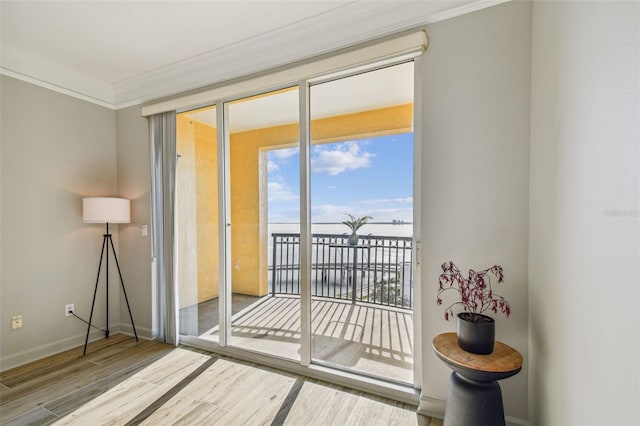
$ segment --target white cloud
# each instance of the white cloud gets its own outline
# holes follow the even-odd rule
[[[291,201],[296,200],[300,197],[294,193],[290,189],[287,185],[281,183],[275,182],[268,182],[267,190],[268,198],[268,202],[274,202]]]
[[[274,158],[279,159],[285,159],[293,156],[298,154],[299,150],[299,148],[288,148],[284,149],[277,149],[270,151],[270,154],[272,154]]]
[[[333,222],[345,220],[341,218],[344,216],[344,206],[339,206],[326,204],[324,205],[320,205],[312,206],[311,211],[312,222]]]
[[[361,151],[358,143],[352,141],[334,145],[330,148],[319,146],[315,146],[313,150],[314,151],[311,159],[311,166],[312,172],[319,173],[325,173],[334,176],[349,170],[370,167],[371,159],[376,155],[366,151]]]
[[[267,164],[267,169],[269,173],[274,172],[280,169],[280,168],[276,162],[269,160]]]

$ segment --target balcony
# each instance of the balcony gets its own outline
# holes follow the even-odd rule
[[[311,288],[312,294],[312,359],[367,374],[410,384],[413,380],[413,329],[412,308],[413,304],[412,241],[410,237],[361,236],[358,246],[348,246],[347,235],[313,234],[312,241]],[[272,234],[269,295],[260,297],[232,294],[232,345],[259,352],[296,360],[300,360],[300,299],[299,295],[300,269],[299,234]],[[198,335],[205,340],[218,341],[218,298],[197,304]],[[194,307],[181,309],[181,321],[195,314]]]

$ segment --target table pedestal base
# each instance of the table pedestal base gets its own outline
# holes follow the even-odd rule
[[[444,419],[444,426],[505,426],[505,419],[500,386],[496,381],[488,382],[482,382],[466,378],[453,371],[451,378]]]

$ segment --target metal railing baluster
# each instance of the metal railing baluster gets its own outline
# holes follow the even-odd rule
[[[413,276],[412,261],[413,254],[411,237],[384,236],[362,236],[359,249],[353,249],[346,247],[348,243],[345,235],[335,234],[312,234],[312,266],[312,295],[345,300],[356,300],[366,303],[411,309],[413,305]],[[273,233],[271,237],[273,242],[271,257],[271,294],[299,294],[301,274],[300,267],[299,234],[287,233]],[[358,251],[357,259],[352,257]],[[338,294],[336,287],[341,290]]]

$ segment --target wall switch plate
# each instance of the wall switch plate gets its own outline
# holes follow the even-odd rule
[[[11,324],[13,330],[18,329],[23,327],[23,316],[21,315],[15,315],[17,316],[12,316],[12,319]]]
[[[65,316],[71,316],[73,315],[71,314],[75,312],[74,305],[75,304],[68,304],[66,305],[65,306]]]
[[[148,225],[144,224],[145,225],[141,225],[141,232],[142,236],[148,236]]]

